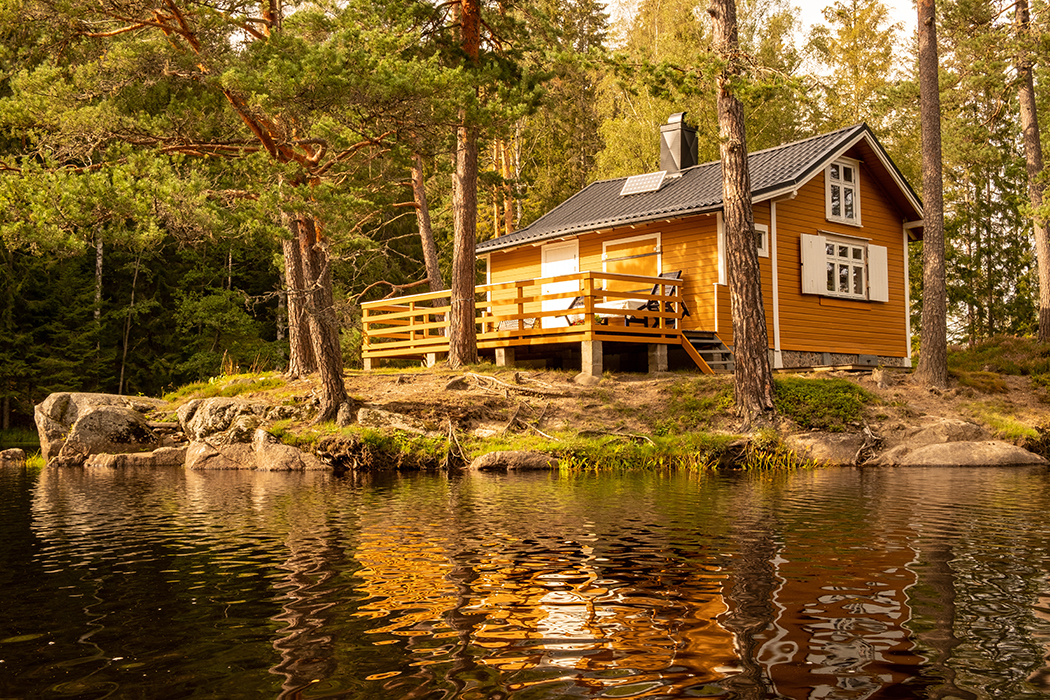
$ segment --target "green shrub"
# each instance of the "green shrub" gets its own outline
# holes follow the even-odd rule
[[[958,381],[960,385],[969,387],[985,393],[1006,393],[1008,388],[1002,375],[994,372],[984,371],[971,371],[954,369],[949,371],[950,376],[954,377]]]
[[[844,431],[849,424],[859,420],[866,405],[879,401],[874,394],[846,380],[833,378],[821,379],[810,379],[798,377],[775,378],[775,404],[779,413],[790,418],[804,428],[838,432]]]
[[[1033,375],[1050,373],[1050,344],[1042,343],[1031,337],[1004,336],[1000,335],[977,342],[971,347],[953,346],[948,349],[948,369],[972,372],[993,372],[1010,375]]]

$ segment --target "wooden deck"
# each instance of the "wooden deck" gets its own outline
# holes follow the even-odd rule
[[[702,371],[713,372],[682,332],[682,319],[686,312],[680,300],[681,280],[592,272],[582,272],[564,276],[476,286],[476,323],[479,354],[495,353],[497,365],[514,365],[515,350],[532,354],[578,344],[583,358],[583,372],[600,371],[602,344],[640,344],[648,348],[650,369],[666,366],[667,348],[679,345]],[[444,291],[363,303],[363,356],[366,369],[377,367],[384,359],[416,359],[432,365],[448,350],[449,291]]]

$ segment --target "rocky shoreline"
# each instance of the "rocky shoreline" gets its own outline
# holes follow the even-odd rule
[[[125,467],[182,468],[193,470],[332,471],[420,470],[459,466],[477,470],[559,469],[558,455],[533,450],[490,449],[485,441],[503,434],[519,418],[521,403],[501,431],[471,410],[489,400],[470,396],[470,391],[510,394],[512,390],[544,400],[563,390],[582,407],[600,388],[571,386],[555,390],[549,385],[513,377],[517,385],[473,374],[473,385],[460,376],[444,382],[444,395],[431,396],[429,408],[402,400],[362,402],[340,416],[339,425],[357,424],[390,436],[407,436],[447,441],[449,454],[458,451],[456,463],[395,448],[379,450],[348,430],[321,436],[298,447],[287,426],[308,424],[315,409],[308,393],[300,395],[195,398],[176,406],[161,399],[86,393],[53,393],[34,410],[43,461],[50,467],[121,468]],[[1048,460],[1015,444],[994,438],[984,426],[956,417],[918,413],[905,424],[857,427],[853,432],[829,433],[780,427],[782,444],[809,463],[834,466],[1046,465]],[[389,399],[404,399],[396,387],[418,381],[418,376],[387,376]],[[746,450],[748,437],[733,442],[719,463],[730,466]],[[469,430],[475,439],[473,457],[456,444],[456,432]],[[0,465],[25,464],[22,450],[0,451]],[[447,409],[445,424],[433,420],[438,405]],[[450,392],[468,395],[454,402]],[[867,381],[885,382],[881,375]],[[540,429],[524,420],[521,425]]]

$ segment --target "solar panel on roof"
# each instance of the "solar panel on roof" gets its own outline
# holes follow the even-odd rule
[[[626,180],[620,193],[620,196],[649,192],[654,192],[660,189],[667,171],[659,171],[657,172],[632,176]]]

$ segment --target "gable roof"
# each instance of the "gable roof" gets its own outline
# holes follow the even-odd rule
[[[481,254],[606,228],[716,211],[722,208],[721,163],[714,161],[683,170],[680,177],[667,178],[660,190],[620,197],[626,177],[592,183],[528,226],[505,236],[477,243],[477,253]],[[845,152],[858,145],[864,160],[880,178],[895,185],[882,188],[906,214],[905,218],[912,221],[922,219],[922,204],[866,123],[846,128],[773,148],[750,153],[748,157],[753,201],[759,202],[783,196],[795,191]]]

